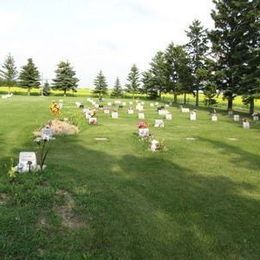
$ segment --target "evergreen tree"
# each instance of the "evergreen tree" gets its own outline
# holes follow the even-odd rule
[[[199,104],[199,92],[203,87],[202,83],[199,78],[197,74],[198,70],[199,70],[203,68],[205,63],[205,59],[208,49],[209,49],[207,44],[208,42],[208,38],[206,29],[204,29],[199,20],[194,20],[190,26],[188,31],[186,31],[186,34],[189,39],[189,41],[186,46],[190,58],[193,80],[193,89],[195,93],[196,99],[196,106],[200,105]]]
[[[112,97],[122,97],[123,93],[119,78],[117,76],[115,83],[114,88],[111,94]]]
[[[47,80],[44,84],[43,89],[43,95],[46,96],[50,95],[50,89],[51,89],[50,85],[48,81]]]
[[[244,37],[243,32],[241,29],[244,11],[245,6],[249,3],[249,1],[225,0],[212,0],[215,4],[215,8],[212,12],[211,15],[214,20],[215,24],[215,29],[210,32],[209,36],[212,42],[212,49],[214,53],[217,60],[217,69],[222,77],[218,83],[220,88],[223,92],[224,98],[228,99],[228,109],[232,109],[233,103],[233,99],[238,95],[241,81],[241,65],[243,62],[241,59],[241,52],[244,47],[242,46]]]
[[[250,114],[254,113],[254,103],[255,99],[260,97],[260,18],[259,20],[260,1],[249,1],[244,7],[243,11],[240,15],[240,29],[243,33],[240,44],[240,55],[241,63],[240,70],[241,82],[240,86],[239,93],[243,95],[243,100],[245,104],[249,104],[249,112]]]
[[[154,79],[155,79],[151,71],[152,70],[148,70],[148,71],[142,73],[142,78],[141,80],[143,84],[142,91],[142,92],[146,94],[152,99],[156,99],[158,96],[158,87]]]
[[[30,94],[31,88],[40,86],[40,83],[39,78],[40,80],[39,72],[37,68],[33,62],[32,58],[29,58],[27,64],[24,66],[23,66],[19,76],[19,85],[23,88],[27,88],[28,94],[29,96]]]
[[[167,77],[167,88],[168,92],[172,92],[174,95],[174,102],[177,103],[177,96],[184,93],[184,103],[186,103],[186,94],[192,92],[192,80],[191,69],[189,65],[190,61],[188,56],[183,46],[176,46],[175,47],[173,43],[171,43],[166,50],[165,55],[166,59]]]
[[[126,84],[126,91],[132,94],[133,99],[135,95],[136,94],[140,91],[139,87],[140,87],[139,71],[136,65],[134,64],[131,68],[130,73],[128,75],[127,81],[130,83]]]
[[[0,71],[0,76],[2,80],[2,84],[3,83],[8,86],[9,90],[9,94],[10,92],[11,87],[15,85],[16,83],[17,71],[17,67],[16,69],[14,58],[9,54],[6,58],[3,65],[2,64],[2,68]]]
[[[56,76],[56,77],[57,78],[53,79],[53,88],[58,90],[62,90],[64,92],[64,96],[66,96],[67,91],[71,90],[74,92],[76,92],[77,87],[78,79],[75,75],[76,75],[76,73],[68,61],[67,62],[61,61],[58,65],[58,67],[56,71],[55,70]]]
[[[93,92],[93,93],[98,95],[100,100],[101,97],[102,98],[103,95],[107,94],[107,85],[105,76],[104,76],[102,71],[100,71],[97,76],[95,80],[94,81],[95,88]]]

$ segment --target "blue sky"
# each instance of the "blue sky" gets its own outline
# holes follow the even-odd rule
[[[52,80],[57,64],[62,60],[69,60],[76,71],[80,82],[80,87],[89,87],[93,85],[93,81],[99,70],[103,71],[110,86],[113,86],[116,76],[120,78],[122,84],[124,84],[131,65],[135,63],[142,72],[149,67],[149,63],[157,51],[164,50],[171,41],[177,44],[184,44],[187,40],[185,31],[194,19],[199,19],[205,27],[212,28],[213,22],[210,16],[210,10],[214,7],[211,0],[115,0],[9,0],[0,0],[0,65],[9,52],[14,56],[18,68],[25,64],[28,58],[32,57],[45,79]]]

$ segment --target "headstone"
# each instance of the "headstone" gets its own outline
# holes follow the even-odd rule
[[[53,134],[52,129],[48,126],[44,127],[41,131],[41,139],[49,141],[51,138],[52,140]]]
[[[80,102],[75,102],[76,107],[79,108],[81,108],[79,107],[83,104]]]
[[[154,107],[154,103],[150,103],[150,107]]]
[[[181,111],[181,112],[185,113],[189,113],[190,111],[190,109],[188,108],[183,108],[182,106]]]
[[[158,114],[164,116],[167,114],[167,110],[163,109],[159,109],[161,110],[158,110]]]
[[[228,110],[228,115],[231,116],[233,115],[233,111],[232,110]]]
[[[211,116],[211,120],[215,122],[216,121],[218,120],[217,116],[218,115],[214,114]]]
[[[195,121],[196,119],[196,112],[192,111],[190,114],[190,119],[191,121]]]
[[[158,150],[159,146],[159,141],[155,140],[154,138],[151,142],[151,147],[150,148],[152,152],[156,152],[154,151]]]
[[[138,113],[138,119],[145,119],[145,117],[144,113]]]
[[[172,120],[172,114],[168,113],[165,115],[166,119],[167,120]]]
[[[111,115],[113,119],[117,119],[119,117],[118,112],[112,112]]]
[[[233,121],[237,121],[236,122],[240,120],[240,116],[237,114],[235,114],[233,118],[235,120]]]
[[[126,102],[122,102],[122,105],[125,106],[126,106]]]
[[[134,114],[134,110],[132,109],[128,109],[128,112],[126,113],[130,114]]]
[[[131,101],[130,100],[129,105],[133,105],[133,102]]]
[[[91,117],[89,119],[89,124],[92,125],[96,125],[97,123],[97,118]]]
[[[149,135],[149,129],[147,128],[140,128],[139,127],[138,132],[139,137],[148,137]]]
[[[108,106],[112,106],[112,102],[108,102],[107,104]]]
[[[110,110],[108,109],[104,109],[104,113],[106,114],[109,114],[110,112]]]
[[[20,152],[19,157],[19,162],[17,168],[18,172],[29,172],[31,170],[33,171],[37,169],[37,161],[35,152]]]
[[[158,106],[160,104],[157,102],[155,102],[155,106]]]
[[[250,124],[249,121],[243,121],[243,128],[248,129],[250,128]]]
[[[160,127],[158,128],[164,127],[164,121],[160,119],[156,119],[155,122],[154,127]]]
[[[253,115],[253,119],[254,121],[258,121],[259,120],[259,116],[257,115]]]
[[[136,105],[136,110],[141,111],[143,111],[144,110],[143,105],[139,104]]]

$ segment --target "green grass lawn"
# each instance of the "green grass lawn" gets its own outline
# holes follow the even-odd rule
[[[76,136],[59,137],[49,143],[50,151],[47,161],[47,169],[42,173],[33,173],[21,174],[11,183],[7,174],[11,157],[17,164],[19,151],[37,151],[37,146],[32,141],[32,132],[50,119],[49,106],[53,97],[36,97],[16,96],[7,100],[0,100],[0,259],[86,259],[90,258],[113,259],[260,259],[260,122],[252,122],[252,129],[244,129],[224,113],[219,112],[219,122],[210,122],[208,110],[198,110],[198,121],[190,122],[187,114],[181,113],[177,107],[169,108],[175,118],[171,121],[165,121],[165,128],[158,129],[152,126],[154,119],[160,118],[154,108],[150,108],[147,101],[145,108],[145,114],[152,133],[156,138],[165,140],[167,150],[153,153],[135,136],[137,120],[136,115],[127,115],[126,109],[119,110],[120,119],[113,119],[99,111],[98,116],[99,126],[89,126],[73,102],[82,101],[85,105],[89,104],[84,97],[75,98],[71,97],[64,98],[64,107],[62,117],[76,116],[81,132]],[[109,141],[96,141],[95,137],[107,137]],[[192,137],[196,140],[186,140]]]

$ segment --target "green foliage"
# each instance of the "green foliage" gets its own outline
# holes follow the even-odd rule
[[[107,85],[105,76],[104,76],[102,71],[100,71],[97,76],[95,80],[94,81],[95,88],[93,92],[93,93],[98,95],[99,98],[103,97],[102,96],[107,94]]]
[[[27,64],[24,66],[23,66],[19,76],[19,86],[23,88],[26,88],[27,90],[28,95],[30,95],[30,92],[31,88],[40,86],[40,79],[39,72],[37,68],[33,62],[32,58],[29,58]]]
[[[60,90],[62,90],[65,97],[67,91],[71,90],[74,92],[76,92],[77,86],[78,81],[79,81],[77,77],[76,78],[76,73],[68,61],[64,62],[65,61],[61,61],[58,65],[58,67],[56,71],[55,70],[56,76],[57,77],[53,79],[53,89]]]
[[[136,64],[132,65],[130,72],[128,75],[127,79],[128,83],[126,85],[126,91],[132,94],[133,99],[134,98],[135,94],[139,93],[140,89],[139,90],[140,84],[140,78],[139,71],[136,65],[134,65]]]
[[[15,62],[13,57],[12,57],[10,53],[6,58],[3,65],[2,64],[2,68],[0,71],[1,84],[3,84],[9,87],[9,91],[10,93],[10,88],[15,85],[16,85],[17,69],[15,65]]]
[[[201,81],[197,74],[197,71],[205,68],[205,61],[207,53],[209,49],[208,44],[207,30],[203,28],[200,21],[198,20],[194,20],[190,26],[188,31],[186,31],[186,34],[189,39],[189,41],[186,46],[190,59],[190,64],[192,76],[192,89],[196,96],[196,106],[198,106],[199,102],[199,90],[202,90],[204,86],[203,85],[203,81]]]
[[[43,88],[42,92],[43,90],[43,95],[46,96],[50,95],[50,92],[51,88],[49,83],[48,82],[47,80],[44,84]]]
[[[111,94],[111,97],[121,97],[123,96],[123,92],[120,82],[119,78],[117,76],[115,83],[114,88]]]

